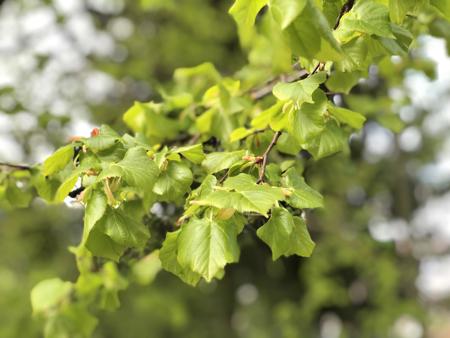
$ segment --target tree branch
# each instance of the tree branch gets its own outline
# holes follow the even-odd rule
[[[259,178],[257,182],[258,183],[260,183],[264,181],[264,177],[267,164],[268,157],[270,152],[276,144],[282,132],[278,131],[275,133],[271,142],[262,156],[262,161],[259,173]]]
[[[31,170],[31,166],[27,165],[21,165],[8,163],[2,162],[0,162],[0,167],[5,167],[9,168],[13,170]]]
[[[336,22],[334,27],[333,28],[334,30],[337,29],[340,23],[341,19],[345,13],[349,12],[352,8],[354,4],[355,1],[353,0],[348,0],[342,7]]]

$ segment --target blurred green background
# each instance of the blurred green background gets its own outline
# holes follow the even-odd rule
[[[272,263],[269,249],[256,238],[255,230],[248,227],[240,237],[242,250],[240,263],[229,267],[223,280],[191,288],[169,273],[161,272],[150,286],[134,285],[120,295],[122,306],[118,311],[97,313],[101,320],[94,337],[227,337],[343,338],[348,337],[439,338],[450,337],[450,191],[450,63],[446,41],[450,33],[436,28],[430,32],[440,38],[425,36],[419,39],[417,50],[406,59],[393,58],[370,70],[370,77],[359,84],[346,102],[355,110],[365,112],[392,111],[394,117],[381,124],[369,121],[362,132],[351,137],[351,163],[342,154],[322,160],[319,166],[311,162],[306,169],[306,179],[326,196],[326,208],[308,215],[311,234],[318,246],[311,258],[284,258]],[[240,48],[233,21],[227,13],[231,0],[147,0],[135,1],[113,0],[5,0],[0,7],[0,161],[32,163],[42,160],[72,135],[88,135],[92,127],[106,122],[123,131],[121,115],[135,100],[146,101],[158,97],[158,88],[168,82],[174,68],[212,61],[224,74],[232,74],[246,63],[246,55]],[[31,317],[29,291],[39,280],[56,276],[70,280],[77,278],[74,259],[66,248],[79,242],[82,226],[82,209],[69,202],[63,206],[47,206],[37,199],[28,210],[0,211],[0,337],[41,337],[40,324]],[[400,130],[395,134],[385,127]]]

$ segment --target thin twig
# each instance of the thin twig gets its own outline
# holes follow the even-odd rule
[[[7,167],[14,170],[31,170],[31,166],[27,165],[21,165],[8,163],[2,162],[0,162],[0,166]]]
[[[257,182],[258,183],[260,183],[264,181],[264,177],[267,164],[268,157],[270,152],[276,144],[282,132],[278,131],[274,133],[274,135],[271,142],[262,156],[263,158],[259,173],[259,178]]]

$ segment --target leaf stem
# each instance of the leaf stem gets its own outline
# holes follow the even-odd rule
[[[27,165],[21,165],[8,163],[2,162],[0,162],[0,167],[7,167],[14,170],[31,170],[31,166]]]
[[[265,151],[262,156],[262,161],[259,173],[259,178],[257,182],[257,183],[261,183],[264,182],[264,177],[267,164],[268,157],[270,153],[270,152],[276,144],[281,134],[281,131],[277,131],[274,135],[271,142]]]

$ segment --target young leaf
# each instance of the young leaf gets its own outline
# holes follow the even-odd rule
[[[73,159],[74,153],[74,146],[71,144],[69,144],[58,149],[58,150],[45,160],[44,165],[43,163],[42,173],[45,177],[56,173],[60,171],[66,167],[69,162]]]
[[[344,14],[340,21],[339,27],[335,31],[335,35],[340,42],[345,43],[362,34],[375,35],[382,37],[395,38],[392,32],[389,20],[389,11],[387,7],[373,0],[358,0],[349,13]]]
[[[328,122],[323,132],[309,141],[303,145],[313,156],[317,160],[343,150],[348,144],[347,138],[343,131],[333,122]]]
[[[171,152],[175,153],[180,154],[190,161],[196,164],[200,164],[205,158],[205,155],[203,151],[203,147],[202,144],[196,144],[194,145],[181,147],[176,149]]]
[[[212,174],[228,168],[237,162],[241,160],[245,153],[244,149],[239,151],[227,152],[216,152],[207,154],[205,159],[202,163],[202,165],[206,170],[208,174]]]
[[[286,198],[286,202],[295,208],[302,209],[307,209],[318,208],[323,207],[323,198],[321,194],[315,190],[305,183],[304,179],[298,171],[293,168],[289,168],[283,176],[282,181],[283,186],[291,190],[292,193]]]
[[[270,10],[275,21],[279,24],[282,29],[284,29],[289,26],[294,19],[300,14],[307,4],[307,0],[298,0],[294,1],[290,0],[269,0],[269,4]]]
[[[89,138],[84,141],[87,147],[94,152],[98,152],[99,151],[104,150],[113,146],[120,137],[113,129],[106,125],[101,125],[98,135]]]
[[[312,95],[318,88],[321,83],[325,82],[326,78],[326,74],[323,72],[321,72],[308,77],[308,78],[291,83],[287,83],[281,82],[277,83],[273,89],[274,96],[281,100],[293,100],[298,106],[304,102],[310,103],[314,103]]]
[[[268,0],[236,0],[232,7],[230,8],[229,12],[233,17],[237,24],[239,32],[240,37],[243,45],[247,45],[249,43],[252,36],[253,28],[257,14],[266,4]]]
[[[335,117],[342,123],[346,124],[353,128],[357,129],[361,129],[366,119],[362,114],[353,111],[345,108],[334,106],[333,104],[329,103],[328,105],[328,109],[331,114]]]

